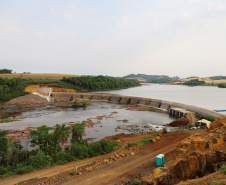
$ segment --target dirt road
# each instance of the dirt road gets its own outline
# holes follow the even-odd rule
[[[118,162],[106,168],[88,173],[82,176],[79,176],[74,178],[67,182],[63,183],[62,182],[59,184],[71,185],[75,185],[73,184],[80,185],[93,185],[94,183],[100,185],[113,184],[121,178],[122,178],[124,174],[129,174],[131,170],[132,171],[135,170],[141,166],[145,165],[145,164],[150,162],[155,161],[156,155],[160,153],[165,153],[163,154],[173,151],[175,148],[175,144],[166,149],[166,148],[159,150],[158,150],[154,152],[150,151],[151,153],[142,157],[137,158],[133,157],[129,159],[126,159],[122,161],[118,161]]]
[[[176,147],[179,143],[182,140],[189,136],[190,134],[182,132],[173,132],[165,135],[160,140],[155,143],[151,143],[146,145],[142,147],[137,147],[135,150],[135,155],[126,157],[114,162],[108,166],[103,168],[92,171],[85,174],[73,176],[69,176],[66,181],[62,181],[58,182],[59,185],[62,184],[70,185],[74,184],[79,185],[100,184],[113,184],[121,179],[125,178],[129,174],[135,174],[139,172],[145,165],[150,164],[153,168],[155,165],[155,158],[157,154],[162,153],[167,156],[171,152],[175,151]],[[76,165],[77,167],[92,163],[94,161],[105,159],[114,153],[120,150],[125,147],[126,143],[131,141],[140,139],[145,136],[136,136],[131,138],[128,137],[122,138],[123,143],[117,150],[105,155],[95,157],[79,161],[68,163],[60,166],[50,167],[46,169],[32,172],[24,175],[19,175],[4,179],[0,179],[0,184],[4,185],[21,184],[38,184],[44,179],[48,180],[48,178],[52,177],[59,174],[73,170]]]
[[[169,140],[160,141],[156,147],[156,145],[148,144],[150,146],[147,146],[143,149],[138,152],[135,156],[131,156],[129,157],[116,162],[109,166],[105,168],[88,173],[81,176],[77,176],[68,181],[69,182],[60,183],[58,184],[71,185],[75,185],[73,184],[80,185],[94,185],[92,184],[99,185],[104,185],[108,184],[109,185],[114,184],[120,180],[121,179],[125,178],[128,174],[132,173],[133,174],[140,171],[139,168],[144,167],[147,163],[152,164],[153,168],[155,165],[156,154],[162,153],[166,155],[166,157],[169,152],[175,151],[176,147],[179,143],[182,140],[188,136],[187,134],[183,134],[169,141]]]

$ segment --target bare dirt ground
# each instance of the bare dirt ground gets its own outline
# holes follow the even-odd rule
[[[36,88],[41,88],[39,87],[44,88],[51,88],[52,90],[52,92],[77,92],[77,91],[73,89],[69,89],[54,87],[48,86],[51,84],[31,84],[33,85],[28,85],[25,89],[24,91],[27,92],[32,93],[36,92],[43,95],[47,95],[45,94],[44,93],[37,90]],[[54,85],[58,85],[57,83]]]
[[[34,94],[27,94],[29,95],[21,96],[17,98],[12,99],[6,103],[6,106],[11,106],[26,105],[30,105],[44,103],[48,103],[48,101],[44,98]]]
[[[213,173],[206,176],[202,178],[198,179],[187,180],[186,182],[182,182],[177,185],[198,185],[196,184],[205,185],[215,185],[213,184],[217,185],[219,184],[221,185],[225,185],[226,183],[226,174],[225,176],[222,172],[218,171],[218,172]]]
[[[155,158],[157,154],[162,153],[166,155],[166,160],[170,160],[177,157],[175,155],[176,151],[176,147],[180,142],[182,140],[188,137],[191,134],[180,131],[172,132],[162,136],[160,140],[143,146],[144,147],[134,147],[130,150],[135,154],[124,157],[120,157],[115,161],[95,170],[91,170],[91,172],[84,173],[80,175],[71,175],[71,172],[73,172],[75,166],[80,167],[91,163],[95,161],[99,162],[107,159],[113,155],[119,154],[120,152],[125,150],[124,148],[128,142],[133,142],[140,139],[144,137],[144,135],[134,135],[134,136],[122,134],[116,135],[117,136],[108,137],[109,140],[118,140],[120,139],[122,143],[120,147],[114,151],[108,154],[69,163],[60,166],[50,167],[46,169],[32,172],[24,175],[18,175],[3,179],[0,180],[0,184],[5,185],[17,184],[21,185],[30,184],[65,184],[69,185],[72,184],[80,185],[98,184],[102,185],[111,184],[119,184],[129,178],[130,179],[138,178],[150,172],[155,166]],[[65,174],[60,177],[59,174]]]

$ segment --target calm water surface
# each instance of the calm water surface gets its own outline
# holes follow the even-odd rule
[[[220,88],[213,86],[195,86],[193,87],[181,85],[172,85],[150,84],[143,84],[142,86],[131,88],[119,90],[105,91],[95,92],[98,93],[104,93],[124,95],[150,98],[159,99],[183,103],[200,107],[206,108],[212,110],[226,110],[226,88]],[[226,114],[225,112],[221,112],[225,114]]]

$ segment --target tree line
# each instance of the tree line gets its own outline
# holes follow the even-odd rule
[[[124,78],[142,79],[147,81],[145,82],[152,83],[166,83],[179,82],[180,80],[180,78],[178,76],[170,77],[166,75],[154,75],[138,74],[130,74],[123,77]]]
[[[0,131],[0,178],[8,177],[8,176],[16,174],[23,174],[34,170],[43,169],[48,166],[62,164],[73,161],[104,154],[109,152],[113,150],[117,145],[116,141],[112,143],[106,140],[102,140],[101,142],[96,142],[89,144],[82,136],[85,130],[85,124],[83,123],[73,125],[72,129],[64,124],[61,125],[57,124],[55,128],[49,127],[45,125],[38,127],[37,130],[31,130],[28,139],[30,146],[34,148],[30,151],[26,149],[24,149],[20,141],[13,141],[7,138],[7,131]],[[72,137],[70,142],[70,146],[64,150],[65,142],[67,142],[69,138],[69,133],[70,129],[72,132]]]
[[[0,102],[4,102],[10,100],[10,99],[25,95],[27,94],[24,90],[26,87],[28,83],[23,83],[25,82],[21,79],[17,78],[10,79],[4,78],[0,78]]]
[[[187,81],[182,84],[185,85],[189,85],[196,86],[205,85],[205,81],[200,81],[197,79],[194,79]]]
[[[12,79],[0,78],[0,102],[5,102],[17,97],[22,96],[27,94],[24,90],[28,85],[33,84],[51,84],[48,86],[52,87],[55,87],[79,90],[83,89],[92,90],[103,90],[120,88],[124,88],[138,86],[140,85],[140,82],[136,80],[124,79],[115,78],[111,77],[98,76],[96,77],[80,77],[64,78],[61,80],[38,80],[14,78]]]
[[[119,78],[110,77],[100,76],[93,77],[89,76],[84,76],[80,77],[77,77],[63,78],[63,81],[88,90],[104,90],[122,88],[126,88],[130,87],[139,86],[140,84],[140,82],[136,80]]]
[[[13,70],[9,69],[0,69],[0,74],[12,74]]]
[[[218,84],[218,87],[221,88],[226,88],[226,83],[225,83]]]

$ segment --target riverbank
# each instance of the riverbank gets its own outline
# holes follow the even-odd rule
[[[170,117],[165,112],[153,111],[145,106],[134,106],[132,110],[130,106],[111,103],[102,102],[99,100],[80,101],[85,102],[88,107],[75,109],[70,106],[74,103],[71,101],[67,101],[29,105],[25,105],[9,107],[4,107],[4,111],[5,119],[11,119],[12,122],[2,123],[0,125],[0,130],[7,130],[9,133],[9,137],[13,137],[16,140],[25,139],[29,134],[30,130],[36,129],[40,126],[45,125],[53,127],[57,124],[67,123],[65,124],[70,127],[77,123],[85,123],[86,127],[86,134],[85,138],[91,142],[100,140],[107,136],[119,133],[127,133],[134,134],[148,132],[154,130],[158,130],[162,129],[164,124],[174,121],[175,119]]]

